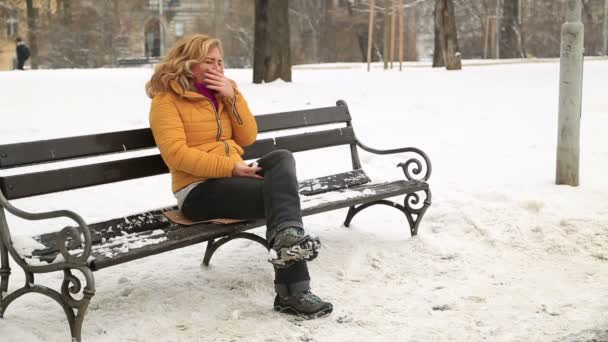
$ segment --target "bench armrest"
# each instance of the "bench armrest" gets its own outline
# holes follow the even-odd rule
[[[415,156],[404,162],[398,164],[397,166],[402,168],[406,178],[409,180],[416,180],[427,181],[430,177],[432,169],[430,160],[426,154],[420,149],[412,147],[408,147],[384,150],[377,149],[369,147],[364,144],[358,139],[356,139],[357,146],[368,152],[380,155],[402,153],[414,153]],[[425,172],[420,176],[423,171],[423,165]],[[412,173],[417,176],[416,177],[412,176]]]
[[[17,208],[9,202],[0,190],[0,205],[13,215],[28,220],[43,220],[64,217],[73,220],[77,225],[77,227],[67,226],[60,231],[55,233],[57,246],[66,263],[80,265],[87,265],[89,256],[91,255],[92,245],[92,235],[88,226],[78,214],[68,210],[61,210],[37,213],[31,213]],[[77,255],[70,254],[68,249],[73,250],[82,249],[82,252]]]

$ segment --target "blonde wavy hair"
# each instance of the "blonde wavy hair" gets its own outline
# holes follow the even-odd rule
[[[146,93],[151,98],[159,94],[174,90],[170,87],[170,82],[175,81],[181,88],[181,96],[183,96],[186,90],[192,89],[191,83],[194,79],[191,69],[192,65],[203,62],[208,53],[212,48],[217,47],[223,56],[223,50],[220,40],[203,34],[193,34],[180,39],[168,52],[161,62],[156,65],[154,73],[150,80],[146,85]]]

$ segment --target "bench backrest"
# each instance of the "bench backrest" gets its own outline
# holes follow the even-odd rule
[[[151,176],[167,173],[168,169],[159,154],[122,159],[37,172],[32,172],[0,177],[0,189],[7,199],[14,199]],[[276,149],[285,149],[295,152],[347,144],[351,145],[353,168],[361,168],[355,144],[356,140],[351,124],[351,119],[346,102],[338,101],[337,106],[256,116],[259,133],[343,123],[344,127],[256,140],[254,144],[245,148],[244,159],[256,159]],[[155,141],[149,128],[39,141],[0,145],[0,169],[4,169],[106,155],[156,148]]]

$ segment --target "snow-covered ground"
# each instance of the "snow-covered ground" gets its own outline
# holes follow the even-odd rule
[[[403,214],[389,207],[373,207],[358,215],[349,230],[341,226],[346,212],[341,210],[305,218],[306,229],[320,236],[325,245],[319,258],[310,264],[314,292],[333,303],[336,311],[327,318],[303,322],[273,311],[273,271],[262,248],[249,242],[231,242],[216,253],[209,268],[200,267],[205,245],[193,246],[95,272],[97,290],[85,319],[82,338],[86,341],[577,341],[606,338],[608,327],[608,114],[608,61],[588,61],[585,66],[584,97],[581,131],[581,186],[554,186],[559,66],[557,62],[466,67],[461,73],[429,68],[407,68],[404,72],[331,67],[294,68],[292,83],[251,84],[251,70],[227,70],[227,75],[238,82],[253,111],[258,114],[333,105],[338,98],[348,101],[357,135],[365,144],[380,148],[414,146],[422,149],[431,157],[433,201],[416,237],[410,239]],[[0,73],[0,144],[57,137],[147,127],[149,101],[143,90],[152,69],[57,70]],[[18,206],[36,212],[69,207],[91,222],[174,203],[167,175],[13,202]],[[68,341],[69,329],[62,309],[53,300],[30,294],[12,303],[0,324],[0,341]],[[300,179],[349,169],[347,149],[337,148],[323,152],[297,154]],[[378,156],[361,152],[364,167],[375,181],[403,177],[395,165],[407,156]],[[10,217],[14,235],[32,235],[64,226],[60,223],[42,227]],[[58,289],[62,274],[37,275],[38,282]],[[24,275],[14,266],[10,289],[23,285]]]

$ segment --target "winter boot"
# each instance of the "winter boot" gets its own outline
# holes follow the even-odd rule
[[[328,315],[333,311],[333,307],[331,303],[322,300],[311,292],[309,291],[305,291],[286,297],[276,295],[274,303],[274,309],[279,312],[291,314],[306,319],[312,319],[322,317]]]
[[[278,232],[271,241],[271,249],[268,261],[277,267],[288,267],[294,263],[302,260],[306,261],[310,261],[316,258],[321,245],[320,241],[318,237],[304,234],[304,229],[297,227],[289,227]]]

